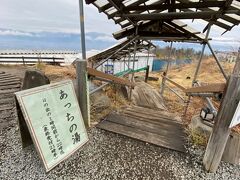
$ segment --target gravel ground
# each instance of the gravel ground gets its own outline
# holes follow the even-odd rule
[[[0,131],[0,150],[1,154],[0,159],[0,179],[82,179],[86,180],[113,179],[225,179],[240,179],[240,167],[231,165],[222,162],[217,173],[205,173],[202,166],[203,150],[192,146],[187,154],[184,154],[169,150],[119,135],[94,128],[90,129],[88,132],[90,140],[86,145],[67,160],[59,165],[47,174],[34,148],[30,147],[23,150],[21,147],[19,132],[15,119],[13,123]]]
[[[202,179],[214,179],[218,180],[225,179],[240,179],[240,166],[235,166],[222,162],[217,173],[207,173],[203,170],[202,161],[204,150],[200,148],[189,145],[187,155],[149,144],[126,137],[94,128],[88,130],[90,140],[87,144],[68,159],[60,164],[47,174],[33,146],[25,149],[21,149],[21,144],[19,132],[16,119],[15,109],[2,114],[0,118],[0,179],[6,180],[11,179],[79,179],[87,180],[116,179],[171,179],[175,180],[184,179],[189,179],[193,180]],[[24,69],[17,74],[23,76]]]

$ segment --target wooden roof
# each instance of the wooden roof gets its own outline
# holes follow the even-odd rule
[[[108,58],[110,56],[112,57],[109,59],[117,60],[121,60],[122,58],[122,57],[126,56],[130,53],[134,51],[134,42],[131,42],[131,39],[127,39],[127,40],[121,42],[111,47],[104,50],[99,53],[88,58],[88,61],[99,62],[103,60]],[[138,40],[137,43],[137,51],[147,50],[150,48],[155,47],[151,42],[144,40]],[[122,49],[119,51],[117,50]]]
[[[121,1],[117,0],[86,0],[86,4],[92,4],[97,7],[99,11],[104,13],[117,24],[118,24],[124,29],[120,32],[114,33],[114,36],[117,40],[135,33],[134,27],[135,29],[138,25],[138,29],[140,36],[151,39],[161,39],[166,40],[167,36],[169,41],[175,40],[180,41],[198,41],[205,38],[200,32],[205,32],[210,22],[211,23],[224,29],[224,32],[229,31],[240,22],[240,4],[239,0],[217,0],[219,1],[207,0],[202,1],[200,0],[125,0]],[[175,21],[182,19],[201,19],[206,21],[206,27],[197,31],[193,31],[187,24],[178,26],[180,21]]]

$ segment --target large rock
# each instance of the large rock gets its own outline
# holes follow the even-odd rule
[[[44,73],[38,70],[27,70],[25,73],[25,77],[24,77],[22,89],[25,90],[23,89],[28,89],[44,85],[49,84],[50,84],[50,80],[46,77]]]
[[[50,84],[50,80],[40,71],[36,70],[28,70],[25,72],[25,76],[23,82],[22,90],[24,90],[40,86],[48,84]],[[22,113],[19,105],[16,100],[17,113],[18,117],[18,121],[21,137],[22,143],[22,147],[24,148],[33,144],[28,128]]]

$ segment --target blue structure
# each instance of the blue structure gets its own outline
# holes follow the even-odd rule
[[[163,71],[167,65],[167,61],[165,60],[158,59],[154,59],[153,62],[152,71]],[[186,59],[182,60],[180,59],[178,60],[173,61],[172,60],[171,65],[175,65],[180,66],[178,65],[188,64],[192,63],[192,60],[190,59]]]

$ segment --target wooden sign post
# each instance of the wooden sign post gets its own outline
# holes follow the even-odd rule
[[[238,104],[240,100],[240,62],[239,58],[238,58],[234,68],[233,72],[230,76],[227,85],[227,87],[224,93],[224,98],[222,102],[218,113],[216,117],[215,122],[212,133],[208,142],[203,161],[204,166],[206,170],[212,172],[216,172],[221,160],[226,144],[230,134],[230,128],[229,128],[237,108]]]
[[[77,99],[72,81],[68,80],[57,83],[42,86],[22,91],[15,93],[20,107],[25,120],[32,139],[36,149],[47,171],[49,171],[76,151],[88,141],[88,136],[84,124],[82,116]]]

